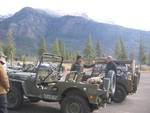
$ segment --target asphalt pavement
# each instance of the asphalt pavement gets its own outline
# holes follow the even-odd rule
[[[101,108],[98,110],[96,110],[92,113],[150,113],[150,73],[142,73],[141,76],[140,83],[137,90],[136,94],[130,95],[128,95],[125,101],[121,103],[117,104],[118,103],[107,104],[106,108]],[[52,102],[54,103],[45,102],[41,101],[36,103],[32,103],[27,101],[28,102],[24,102],[23,106],[20,109],[16,110],[9,110],[9,113],[61,113],[59,104]]]

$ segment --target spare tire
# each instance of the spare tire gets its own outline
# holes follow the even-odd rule
[[[109,70],[107,74],[106,76],[105,74],[105,78],[109,78],[110,80],[110,97],[113,97],[115,93],[116,85],[116,75],[114,71],[113,70]]]

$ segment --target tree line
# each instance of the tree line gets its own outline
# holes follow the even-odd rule
[[[68,48],[63,40],[58,40],[57,36],[55,39],[55,40],[52,45],[50,52],[54,54],[62,55],[63,56],[65,60],[70,60],[74,61],[76,60],[76,56],[82,53],[82,54],[84,57],[85,61],[86,61],[89,63],[98,58],[105,57],[105,56],[100,40],[97,41],[95,47],[92,41],[92,37],[90,34],[87,40],[85,47],[82,51],[82,52],[78,50],[74,51]],[[134,49],[136,48],[131,48],[131,53],[129,54],[126,50],[126,46],[121,33],[120,36],[118,40],[116,42],[114,46],[114,48],[112,48],[112,50],[114,54],[110,56],[112,56],[117,60],[129,60],[136,59],[136,55]],[[0,50],[3,51],[8,58],[9,59],[13,59],[16,55],[16,50],[15,43],[14,39],[10,33],[8,33],[7,36],[7,41],[5,45],[2,44],[2,42],[0,42]],[[145,44],[143,38],[140,38],[139,47],[139,51],[138,60],[140,65],[146,64],[150,65],[150,51],[147,53]],[[46,41],[44,37],[41,40],[41,42],[37,51],[38,56],[41,56],[43,53],[48,52]],[[24,54],[20,55],[20,60],[23,61],[25,60],[25,56],[23,55]]]

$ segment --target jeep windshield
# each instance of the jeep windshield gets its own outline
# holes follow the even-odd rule
[[[44,53],[46,54],[43,54],[43,56],[41,56],[38,60],[34,62],[24,63],[22,67],[22,70],[25,72],[36,72],[36,69],[39,68],[47,68],[51,66],[52,66],[56,68],[59,73],[61,70],[63,59],[63,57],[50,54],[46,53],[48,54]]]
[[[61,56],[56,55],[47,53],[44,53],[40,61],[39,62],[39,66],[38,64],[39,68],[50,67],[50,66],[53,67],[59,72],[61,71],[63,61],[63,57]]]

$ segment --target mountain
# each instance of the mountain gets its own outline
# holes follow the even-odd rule
[[[9,14],[7,15],[0,15],[0,22],[12,16],[13,15]]]
[[[89,36],[90,35],[91,35],[94,45],[96,44],[97,40],[100,40],[105,53],[106,54],[113,54],[113,51],[114,45],[120,36],[121,33],[122,35],[124,40],[127,48],[127,51],[130,53],[133,47],[138,54],[138,50],[139,42],[140,37],[143,37],[144,40],[147,45],[148,48],[150,48],[150,33],[149,31],[145,31],[127,28],[123,27],[124,26],[113,25],[104,23],[100,23],[92,20],[91,19],[80,16],[73,16],[69,15],[61,16],[56,15],[43,10],[30,8],[31,7],[25,7],[16,13],[12,16],[0,22],[0,40],[5,43],[8,31],[10,33],[11,33],[14,38],[17,50],[18,53],[22,52],[27,53],[34,54],[36,53],[42,38],[45,37],[49,51],[51,48],[52,44],[57,36],[58,40],[59,39],[64,41],[68,48],[72,50],[80,50],[82,51],[85,46],[87,40]]]

